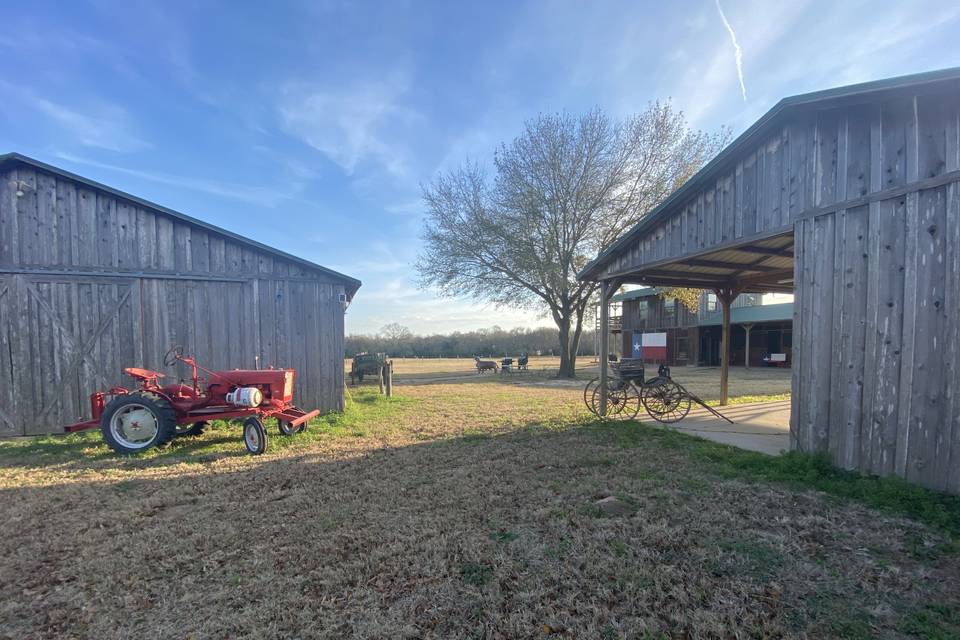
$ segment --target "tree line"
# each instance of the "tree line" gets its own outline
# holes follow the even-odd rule
[[[417,335],[401,325],[393,324],[383,327],[377,334],[369,335],[358,334],[345,336],[345,356],[349,358],[360,352],[385,353],[393,357],[518,357],[522,352],[531,355],[559,355],[558,330],[550,327],[504,329],[498,326],[473,331],[445,334]],[[587,331],[580,345],[580,355],[595,355],[594,331]]]

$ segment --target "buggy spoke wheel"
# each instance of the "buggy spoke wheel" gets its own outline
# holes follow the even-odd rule
[[[598,405],[594,405],[594,391],[599,383],[599,378],[593,378],[585,386],[583,394],[584,403],[588,409],[595,415],[598,415]]]
[[[642,398],[643,405],[652,418],[662,423],[674,423],[684,418],[689,412],[691,405],[691,399],[677,384],[668,379],[659,379],[652,384],[644,387]]]
[[[605,419],[616,420],[633,420],[639,412],[641,404],[641,397],[635,386],[631,383],[614,379],[609,382],[607,393],[607,410],[606,415],[601,417]],[[593,390],[592,404],[594,408],[594,413],[599,416],[599,408],[601,395],[599,386]]]

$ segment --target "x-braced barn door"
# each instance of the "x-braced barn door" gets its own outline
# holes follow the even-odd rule
[[[138,280],[101,278],[95,280],[36,276],[12,277],[7,294],[16,305],[5,310],[11,320],[5,323],[10,329],[10,357],[12,362],[13,422],[22,434],[31,434],[56,431],[61,426],[89,416],[89,393],[123,383],[122,368],[140,360],[142,356],[141,318]]]
[[[13,332],[12,321],[16,295],[13,289],[13,278],[7,277],[0,277],[0,436],[23,435],[22,425],[17,423],[15,410],[14,379],[14,361],[12,357],[13,346],[15,342]]]

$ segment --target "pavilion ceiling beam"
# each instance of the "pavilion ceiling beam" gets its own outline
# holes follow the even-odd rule
[[[683,264],[715,268],[730,269],[741,272],[744,271],[776,271],[780,269],[779,267],[766,266],[759,264],[763,260],[753,262],[743,263],[737,263],[704,259],[690,259],[683,260]]]
[[[786,257],[794,258],[794,250],[792,245],[788,247],[779,248],[763,247],[751,245],[737,247],[731,250],[740,251],[748,253],[763,254],[767,256]]]

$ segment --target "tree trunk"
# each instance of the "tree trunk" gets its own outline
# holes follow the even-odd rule
[[[558,319],[560,351],[560,362],[559,377],[566,378],[574,378],[575,353],[571,353],[570,326],[570,314],[561,312]]]

